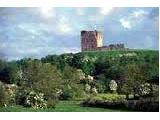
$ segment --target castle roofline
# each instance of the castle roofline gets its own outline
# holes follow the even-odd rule
[[[95,31],[88,30],[90,31],[84,30],[83,31],[82,29],[81,34],[88,33],[96,32],[94,33],[98,34],[96,33],[102,34],[102,32],[101,31],[93,30]]]

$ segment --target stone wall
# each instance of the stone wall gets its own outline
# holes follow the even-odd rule
[[[96,47],[102,47],[102,34],[100,32],[96,31],[81,31],[81,43],[82,51],[86,51],[95,50],[98,48]]]

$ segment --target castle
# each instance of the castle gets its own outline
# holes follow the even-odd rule
[[[82,51],[89,51],[104,50],[121,50],[128,49],[124,47],[124,44],[111,44],[107,46],[103,46],[103,36],[101,32],[94,30],[96,31],[81,31],[81,47]]]

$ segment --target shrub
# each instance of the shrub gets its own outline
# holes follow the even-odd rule
[[[108,101],[96,100],[88,99],[84,101],[83,100],[82,105],[92,107],[108,108],[117,109],[121,109],[125,107],[125,102],[123,101],[118,101],[114,102]]]
[[[84,89],[81,85],[78,85],[74,86],[71,87],[71,86],[64,87],[62,91],[62,95],[61,93],[60,98],[62,100],[74,100],[78,99],[83,98],[86,96],[85,91],[82,89]]]
[[[39,108],[46,108],[47,106],[47,102],[44,97],[44,94],[42,93],[36,93],[35,91],[27,90],[19,90],[16,95],[16,100],[17,104],[22,105],[26,107]]]
[[[37,61],[31,60],[26,63],[26,67],[23,68],[23,75],[22,73],[23,79],[23,84],[21,86],[25,88],[23,89],[28,89],[28,88],[33,90],[37,93],[44,93],[46,97],[47,96],[55,96],[56,92],[56,89],[60,88],[62,80],[61,79],[61,74],[57,67],[52,65],[48,63],[43,63],[39,61]]]
[[[1,81],[0,83],[0,106],[6,106],[15,104],[15,95],[17,87],[16,85],[12,84],[3,84]]]
[[[47,106],[47,102],[48,101],[44,100],[44,94],[42,93],[37,93],[33,91],[31,91],[31,93],[30,91],[26,97],[25,102],[25,104],[26,106],[34,108],[46,108]]]
[[[137,111],[143,111],[158,112],[159,110],[159,102],[158,102],[151,100],[147,100],[141,99],[143,100],[128,100],[125,104],[125,106],[128,110],[129,109]]]
[[[116,101],[125,101],[126,100],[126,96],[125,95],[111,94],[99,94],[91,99],[96,100],[107,101],[111,102]]]
[[[117,91],[117,84],[115,80],[111,80],[109,84],[110,89],[113,93]]]
[[[138,93],[140,96],[144,96],[149,95],[151,91],[150,84],[149,83],[145,83],[145,84],[140,85],[138,89]]]
[[[91,90],[91,93],[96,94],[94,95],[98,94],[98,92],[96,88],[97,87],[93,87]]]
[[[58,100],[54,98],[51,98],[51,97],[47,99],[47,108],[55,108],[56,103],[57,105]]]
[[[149,100],[136,100],[120,101],[106,101],[98,100],[88,99],[86,100],[81,103],[83,106],[96,107],[106,108],[119,109],[126,109],[134,111],[141,111],[158,112],[159,110],[159,102],[157,102]]]
[[[85,90],[88,94],[90,92],[91,88],[92,87],[88,84],[85,84]]]
[[[69,86],[68,87],[64,87],[62,91],[62,95],[61,93],[60,98],[62,100],[69,100],[73,98],[74,98],[74,93],[73,89]]]
[[[15,104],[15,99],[17,87],[15,84],[4,84],[5,91],[7,98],[7,103],[8,105],[12,105]]]
[[[159,85],[153,84],[152,87],[152,95],[156,101],[159,101]]]

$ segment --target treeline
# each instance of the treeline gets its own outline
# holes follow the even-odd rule
[[[2,106],[9,104],[18,104],[26,106],[38,107],[54,107],[56,103],[59,99],[63,100],[76,99],[82,99],[87,97],[92,94],[104,93],[111,92],[115,92],[119,94],[125,94],[128,98],[131,93],[135,97],[144,97],[148,96],[157,98],[158,94],[159,72],[159,58],[158,51],[138,51],[124,51],[90,52],[85,52],[74,54],[49,55],[39,60],[37,59],[20,59],[22,60],[8,62],[0,60],[0,102]],[[16,88],[15,92],[10,92],[12,88]]]
[[[137,90],[134,90],[139,87],[139,85],[146,83],[151,83],[158,84],[159,82],[159,58],[158,51],[147,51],[140,50],[136,51],[123,51],[93,52],[89,52],[74,54],[65,54],[58,56],[48,56],[42,59],[43,62],[48,63],[48,62],[54,65],[57,65],[59,69],[63,71],[64,66],[69,66],[73,67],[77,69],[80,69],[87,75],[95,76],[94,77],[96,84],[98,84],[100,93],[101,92],[105,92],[110,89],[109,88],[109,84],[108,84],[111,80],[115,80],[117,82],[118,86],[118,91],[116,92],[130,94],[131,92],[135,94],[137,94],[133,92]]]

